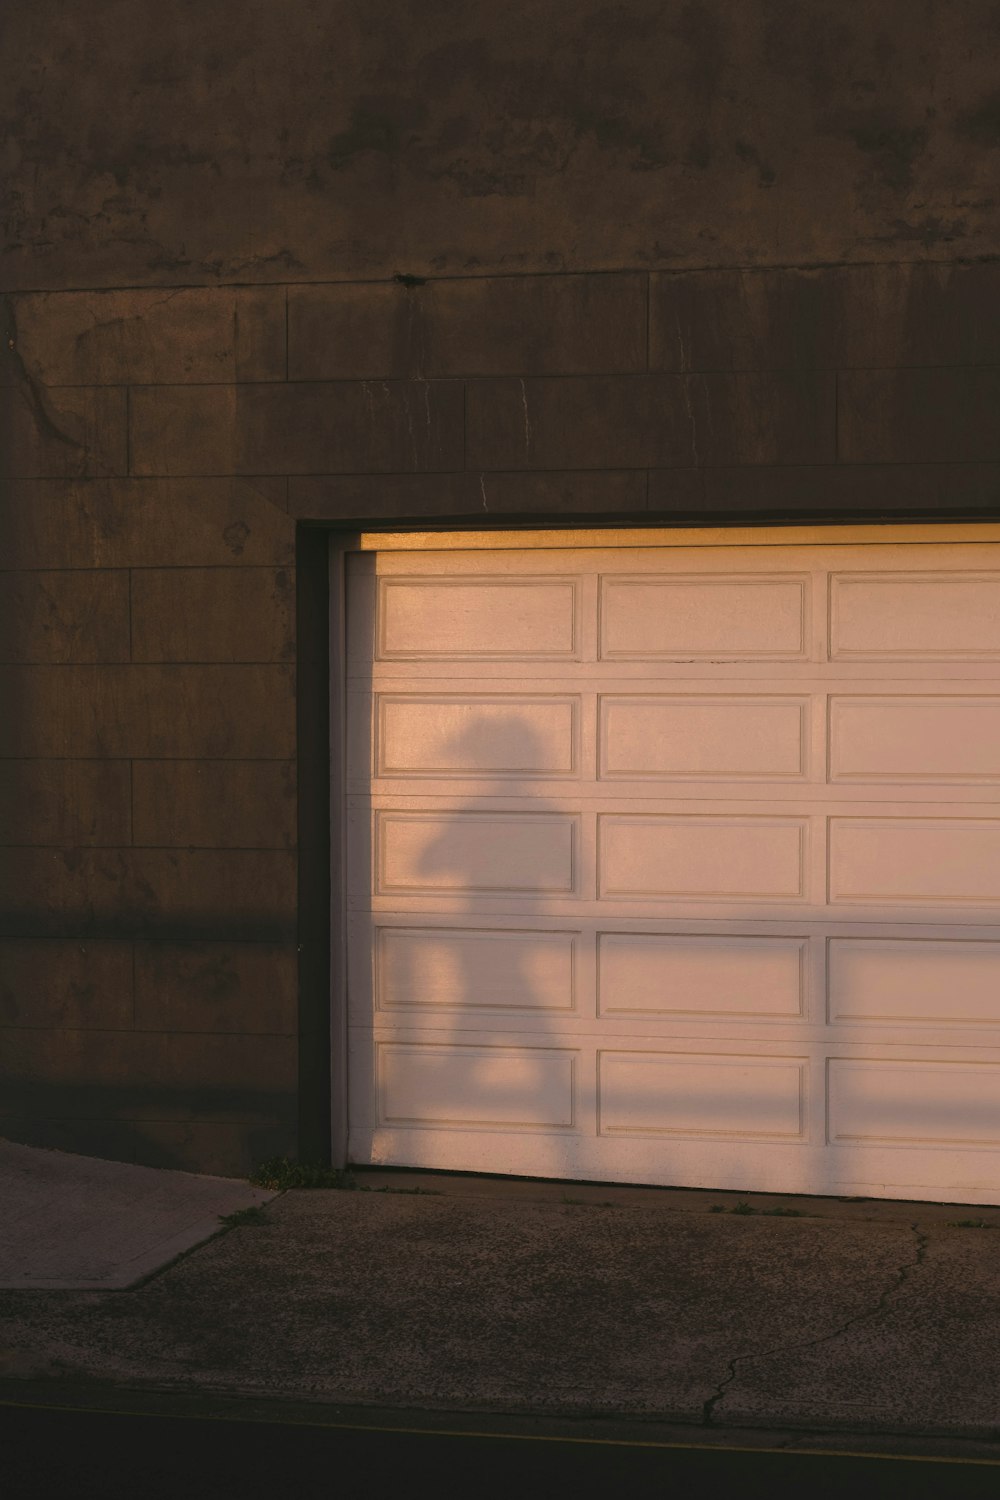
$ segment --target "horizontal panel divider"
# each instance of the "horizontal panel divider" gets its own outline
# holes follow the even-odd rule
[[[521,787],[499,788],[496,782],[512,778],[429,775],[418,777],[353,778],[347,782],[347,793],[355,808],[368,802],[372,808],[414,811],[419,805],[433,811],[466,811],[465,798],[472,810],[511,809],[511,803],[519,804],[515,810],[572,811],[586,807],[613,816],[618,802],[628,803],[628,809],[697,816],[711,816],[720,800],[727,802],[729,812],[742,808],[748,816],[759,811],[761,803],[775,802],[790,812],[798,808],[804,816],[825,817],[834,806],[838,815],[878,808],[880,818],[949,815],[952,808],[961,808],[960,816],[1000,817],[1000,801],[988,799],[988,790],[1000,783],[972,777],[967,784],[947,785],[948,795],[941,796],[945,783],[906,781],[907,801],[888,800],[884,783],[852,778],[849,785],[797,778],[786,783],[764,780],[721,778],[717,782],[680,778],[655,778],[667,794],[653,797],[648,783],[610,777],[596,782],[562,776],[539,777],[535,792]],[[448,781],[448,793],[430,790],[435,781]],[[902,778],[889,784],[898,787]]]
[[[393,893],[371,899],[353,892],[347,900],[350,911],[437,913],[443,915],[497,912],[506,916],[562,917],[575,922],[586,916],[653,921],[680,920],[679,913],[683,910],[685,927],[692,921],[756,922],[785,926],[796,921],[832,927],[834,920],[857,925],[915,927],[924,932],[932,924],[982,932],[995,930],[995,922],[984,921],[984,913],[997,910],[995,901],[967,907],[967,916],[958,902],[954,910],[943,916],[940,904],[912,902],[904,907],[887,902],[873,902],[868,905],[840,903],[835,911],[821,901],[811,904],[804,900],[771,902],[766,912],[760,899],[709,903],[697,898],[672,897],[659,901],[640,899],[588,901],[573,898],[551,899],[497,894],[452,898]]]
[[[412,901],[407,910],[398,910],[388,901],[385,908],[355,900],[351,908],[353,923],[371,922],[380,928],[398,926],[434,931],[440,926],[455,930],[575,933],[648,933],[667,936],[685,936],[808,939],[818,944],[840,938],[888,942],[896,938],[912,941],[1000,941],[1000,921],[985,924],[977,921],[972,929],[958,922],[920,921],[918,936],[914,936],[911,918],[901,922],[880,918],[849,919],[831,912],[821,923],[799,912],[792,918],[749,916],[745,913],[723,917],[682,915],[650,916],[608,912],[603,902],[599,911],[592,902],[589,914],[568,907],[564,915],[534,909],[525,912],[477,913],[464,906],[449,911],[427,902]]]
[[[898,1037],[880,1037],[877,1028],[834,1028],[804,1021],[793,1027],[787,1022],[744,1021],[728,1016],[697,1018],[682,1017],[658,1026],[647,1018],[623,1017],[619,1020],[578,1013],[511,1014],[487,1011],[454,1015],[441,1009],[428,1016],[417,1016],[410,1009],[376,1010],[374,1017],[348,1023],[351,1029],[363,1035],[373,1031],[375,1039],[445,1044],[456,1036],[492,1039],[498,1045],[509,1045],[519,1037],[531,1038],[531,1045],[627,1047],[648,1041],[668,1050],[674,1043],[686,1050],[701,1050],[726,1056],[746,1045],[765,1050],[778,1046],[793,1053],[807,1047],[813,1057],[862,1054],[926,1060],[936,1060],[945,1051],[951,1060],[978,1061],[986,1050],[1000,1062],[1000,1021],[995,1028],[927,1028],[927,1034],[901,1043]]]
[[[859,796],[857,789],[843,789],[816,781],[816,796],[806,796],[801,781],[788,788],[772,783],[754,783],[753,792],[730,781],[726,813],[718,813],[718,799],[726,793],[716,784],[697,783],[688,795],[655,794],[643,783],[633,783],[628,793],[603,781],[574,782],[566,788],[567,777],[541,781],[523,781],[514,791],[486,789],[469,778],[462,793],[433,792],[425,789],[407,790],[394,786],[349,793],[349,806],[357,817],[370,810],[382,813],[440,813],[444,816],[495,811],[569,815],[585,809],[599,817],[644,813],[651,817],[772,817],[771,809],[759,807],[769,789],[781,805],[781,817],[848,817],[854,812],[882,820],[916,817],[1000,817],[1000,804],[982,795],[960,798],[941,796],[939,787],[928,787],[928,797],[888,799],[881,787],[872,787],[871,796]],[[931,799],[930,790],[940,792]],[[828,810],[836,802],[835,814]]]

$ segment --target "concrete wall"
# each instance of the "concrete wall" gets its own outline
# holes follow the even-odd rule
[[[907,0],[589,4],[313,3],[306,1],[66,5],[18,5],[7,40],[23,67],[10,97],[5,249],[3,565],[0,838],[3,844],[0,1134],[131,1159],[235,1172],[273,1151],[321,1151],[324,1113],[322,525],[996,515],[1000,484],[1000,241],[994,183],[1000,164],[1000,100],[991,63],[1000,35],[1000,8],[983,0]]]
[[[475,0],[94,0],[11,0],[5,50],[20,66],[4,110],[8,236],[1,279],[8,287],[94,287],[384,278],[395,272],[442,274],[886,261],[991,254],[997,250],[1000,99],[996,69],[1000,14],[994,0],[512,0],[502,5]]]

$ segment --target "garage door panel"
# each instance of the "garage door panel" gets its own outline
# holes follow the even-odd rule
[[[963,697],[947,694],[931,697],[903,696],[893,698],[832,696],[830,703],[830,772],[832,780],[953,781],[1000,782],[1000,696]]]
[[[487,697],[483,695],[378,695],[375,702],[375,774],[380,777],[434,777],[449,781],[456,776],[495,778],[573,777],[579,771],[580,699],[576,698]]]
[[[379,1011],[476,1011],[489,1010],[569,1013],[576,1009],[576,948],[579,935],[569,932],[530,932],[489,929],[428,927],[381,927],[374,936],[375,1009]]]
[[[755,818],[636,816],[609,814],[599,818],[600,894],[602,898],[673,899],[759,900],[770,897],[791,900],[804,896],[804,852],[806,824],[804,820]]]
[[[950,572],[902,573],[891,574],[834,574],[830,580],[831,659],[874,658],[971,659],[1000,656],[1000,572],[975,574]]]
[[[799,1137],[803,1134],[806,1060],[800,1059],[727,1056],[720,1057],[648,1052],[602,1051],[599,1061],[599,1113],[601,1134],[685,1134],[708,1138]]]
[[[830,894],[831,902],[876,903],[966,904],[996,903],[1000,898],[1000,820],[929,818],[924,819],[834,818],[830,820],[829,850]]]
[[[738,1192],[811,1193],[907,1200],[930,1198],[936,1201],[988,1205],[996,1202],[996,1179],[989,1176],[990,1150],[943,1151],[920,1147],[807,1144],[778,1138],[748,1138],[744,1141],[713,1142],[681,1136],[604,1136],[591,1140],[570,1132],[551,1132],[546,1135],[484,1129],[471,1131],[464,1140],[459,1132],[384,1127],[377,1131],[357,1132],[357,1153],[375,1164],[409,1166],[445,1171],[466,1171],[641,1184],[666,1180],[678,1186]]]
[[[801,1017],[805,1012],[805,939],[752,936],[674,936],[654,934],[602,932],[598,936],[598,1011],[601,1016],[633,1016],[640,1017],[723,1016],[742,1019]]]
[[[376,627],[378,661],[417,658],[426,660],[459,657],[522,659],[572,658],[578,650],[577,585],[572,579],[385,578],[379,580]]]
[[[574,1124],[574,1051],[533,1047],[473,1046],[381,1043],[377,1048],[378,1123],[464,1128],[501,1125],[508,1129],[572,1128]]]
[[[829,1015],[831,1022],[845,1024],[935,1025],[939,1027],[1000,1026],[1000,942],[916,939],[899,940],[834,938],[829,941]]]
[[[832,1142],[868,1141],[933,1146],[1000,1146],[1000,1063],[932,1062],[833,1058],[829,1065],[829,1134]]]
[[[534,813],[475,812],[455,810],[436,813],[378,812],[375,820],[376,892],[381,895],[397,892],[437,892],[570,895],[576,891],[577,877],[578,819],[571,816]]]
[[[659,780],[720,778],[725,780],[802,778],[805,773],[808,699],[727,698],[700,696],[601,696],[599,710],[601,779],[648,778]]]
[[[725,657],[748,660],[804,657],[808,638],[806,618],[808,579],[713,576],[671,578],[604,578],[601,585],[600,658],[610,660]]]

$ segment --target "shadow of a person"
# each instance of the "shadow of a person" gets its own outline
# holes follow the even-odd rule
[[[539,786],[565,777],[560,747],[523,716],[496,702],[456,706],[436,721],[420,751],[423,760],[467,793],[461,805],[404,815],[394,850],[387,849],[391,877],[422,897],[420,911],[408,913],[405,926],[382,925],[375,935],[375,1002],[383,1018],[394,1016],[406,1041],[382,1050],[379,1086],[382,1121],[421,1130],[433,1166],[560,1177],[570,1174],[566,1137],[577,1127],[576,1071],[572,1034],[559,1021],[573,1017],[577,932],[564,904],[579,895],[579,821],[572,808],[539,794]]]

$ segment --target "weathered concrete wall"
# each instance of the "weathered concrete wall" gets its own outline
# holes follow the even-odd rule
[[[296,776],[321,782],[322,619],[296,639],[296,527],[351,523],[753,519],[996,515],[1000,486],[1000,237],[992,195],[1000,127],[992,69],[1000,7],[975,0],[584,5],[213,3],[20,6],[7,35],[25,67],[7,147],[13,230],[5,251],[0,622],[3,890],[0,900],[0,1133],[140,1160],[233,1172],[274,1151],[296,1151],[300,1078],[319,1099],[325,1065],[321,959],[304,995],[301,946],[321,950],[321,850],[295,863],[317,804],[297,804]]]
[[[0,1117],[0,1134],[102,1155],[228,1171],[290,1146],[294,1134],[296,1077],[295,750],[292,528],[262,482],[61,478],[13,482],[2,510],[6,556],[23,570],[0,581],[2,791],[0,795],[0,924]]]
[[[1000,222],[1000,94],[996,71],[1000,16],[995,0],[528,0],[492,5],[444,0],[104,0],[77,6],[58,0],[17,0],[5,24],[6,56],[18,59],[20,78],[3,111],[6,242],[0,284],[12,288],[102,287],[387,277],[397,271],[434,274],[907,260],[995,254]]]

